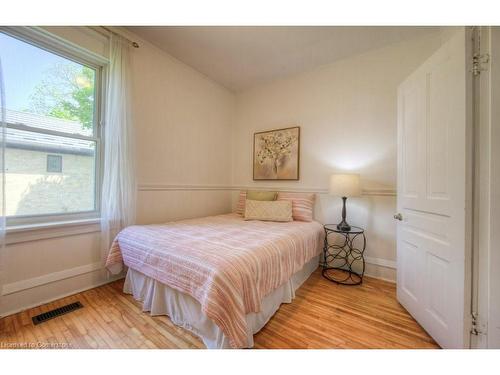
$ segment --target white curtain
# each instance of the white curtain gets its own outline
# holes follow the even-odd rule
[[[5,140],[6,118],[6,104],[4,80],[1,57],[0,59],[0,133],[0,311],[3,311],[2,305],[3,301],[2,296],[2,289],[4,284],[5,266],[5,227],[6,223],[5,200]]]
[[[134,224],[135,220],[136,195],[134,145],[134,133],[130,105],[131,99],[130,60],[129,42],[118,35],[112,35],[110,42],[110,58],[109,75],[106,106],[107,105],[104,127],[104,163],[101,206],[102,253],[103,261],[105,262],[111,242],[119,231],[127,226]]]

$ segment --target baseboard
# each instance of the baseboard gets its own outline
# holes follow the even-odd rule
[[[102,262],[98,262],[67,269],[40,276],[3,285],[1,291],[1,295],[4,296],[51,283],[99,270],[103,267]]]
[[[389,282],[394,283],[396,282],[397,263],[396,261],[379,258],[365,257],[365,259],[367,266],[365,271],[365,275],[370,277]]]
[[[64,298],[73,295],[83,292],[87,290],[93,289],[98,287],[115,281],[124,278],[124,275],[120,274],[121,275],[114,276],[108,279],[102,280],[84,287],[76,289],[66,293],[58,294],[54,296],[35,303],[31,304],[8,311],[0,315],[0,318],[2,318],[33,308]]]
[[[365,276],[379,280],[380,280],[391,283],[395,284],[396,283],[396,279],[394,278],[389,278],[374,274],[373,274],[370,272],[366,272],[364,276]]]
[[[395,283],[397,274],[395,268],[390,267],[386,267],[382,265],[367,263],[365,271],[365,276],[388,282]]]
[[[396,269],[397,265],[396,261],[379,258],[367,257],[365,257],[365,259],[366,263],[378,266],[382,266],[386,268]]]

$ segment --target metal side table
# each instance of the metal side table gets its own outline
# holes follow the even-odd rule
[[[322,274],[325,278],[336,283],[346,285],[357,285],[361,284],[365,270],[365,262],[363,254],[366,247],[366,239],[363,228],[352,226],[350,231],[344,231],[337,229],[337,224],[324,224],[325,236],[323,253],[324,259]],[[337,237],[335,242],[332,237]]]

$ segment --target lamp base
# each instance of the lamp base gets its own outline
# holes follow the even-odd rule
[[[347,197],[343,196],[345,197],[342,197],[343,202],[342,213],[342,221],[338,224],[337,225],[337,229],[341,231],[347,232],[351,230],[351,226],[346,222],[346,203]]]
[[[351,230],[351,226],[344,220],[342,220],[342,222],[336,225],[338,230],[347,232]]]

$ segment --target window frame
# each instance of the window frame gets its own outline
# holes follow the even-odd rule
[[[94,206],[92,210],[62,213],[6,216],[6,222],[7,231],[10,227],[26,226],[49,223],[72,222],[80,220],[99,219],[101,212],[101,192],[102,188],[103,154],[104,133],[103,128],[104,111],[106,107],[106,84],[107,80],[108,60],[73,43],[67,41],[39,27],[16,27],[0,26],[0,32],[48,52],[91,68],[95,71],[95,88],[93,132],[92,136],[86,136],[79,134],[72,134],[51,130],[38,128],[20,124],[11,124],[6,128],[21,130],[43,134],[52,135],[95,142],[94,193]]]

